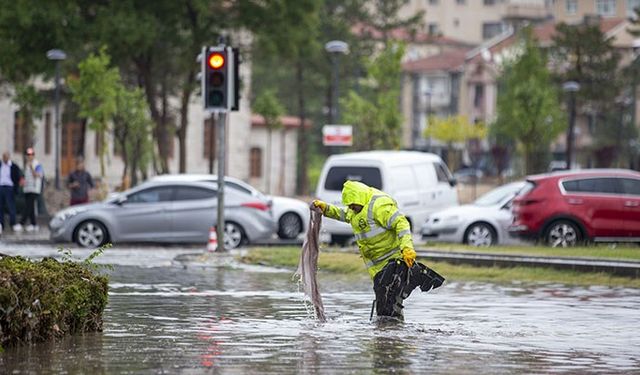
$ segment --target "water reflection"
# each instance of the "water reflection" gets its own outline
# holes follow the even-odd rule
[[[315,322],[289,272],[262,272],[234,267],[184,269],[180,267],[143,268],[120,266],[113,271],[109,304],[105,313],[104,332],[68,338],[56,343],[11,349],[0,355],[0,373],[32,373],[179,373],[319,373],[454,373],[458,374],[501,373],[599,372],[620,373],[640,371],[640,337],[637,333],[637,312],[640,307],[640,290],[620,288],[568,288],[561,285],[534,286],[521,284],[452,283],[431,293],[412,295],[406,305],[404,322],[369,322],[372,295],[368,278],[349,279],[321,276],[320,283],[329,320],[325,325]]]

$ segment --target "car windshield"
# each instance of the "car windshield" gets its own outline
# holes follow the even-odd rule
[[[501,186],[490,191],[479,198],[474,202],[474,205],[481,206],[490,206],[495,205],[500,203],[509,196],[513,197],[523,187],[523,183],[514,183]]]

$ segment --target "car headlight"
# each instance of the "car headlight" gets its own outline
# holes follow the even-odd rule
[[[57,213],[54,217],[53,220],[61,222],[63,222],[84,211],[85,210],[80,210],[71,208],[73,209],[67,209]]]

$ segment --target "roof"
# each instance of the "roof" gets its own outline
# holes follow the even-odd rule
[[[527,177],[527,180],[532,180],[532,181],[550,178],[557,179],[571,177],[584,177],[607,176],[623,176],[639,178],[640,176],[640,172],[627,169],[605,168],[591,168],[587,169],[581,169],[557,171],[543,174],[532,175]]]
[[[503,33],[491,39],[470,51],[467,55],[467,59],[471,60],[481,58],[482,51],[487,51],[492,54],[497,53],[511,46],[517,42],[517,34],[512,28]],[[552,44],[558,23],[554,21],[550,21],[534,26],[532,32],[534,37],[542,47],[546,47]],[[606,38],[614,37],[617,32],[624,29],[628,21],[623,18],[601,18],[599,21],[599,28],[604,33]]]
[[[456,71],[461,69],[465,61],[469,49],[454,49],[456,50],[451,50],[435,55],[419,59],[408,61],[403,64],[403,70],[407,72],[422,72],[445,71]]]
[[[389,164],[405,164],[409,161],[414,161],[417,159],[432,161],[441,161],[440,157],[435,154],[416,151],[401,151],[383,150],[381,151],[369,151],[348,153],[336,155],[332,155],[328,160],[339,161],[372,161],[370,160],[383,161]]]
[[[388,38],[394,40],[398,40],[415,43],[464,46],[471,46],[472,44],[456,39],[437,34],[435,35],[418,31],[413,31],[407,28],[397,28],[388,31]],[[368,37],[377,40],[383,40],[384,35],[382,31],[373,26],[362,23],[355,23],[351,29],[352,33],[361,37]]]
[[[280,119],[284,127],[289,129],[296,128],[300,128],[300,121],[299,117],[291,116],[281,116]],[[264,117],[258,114],[252,114],[251,119],[251,127],[263,127],[266,125],[265,122]],[[312,126],[312,122],[307,118],[305,121],[305,127],[308,128]]]

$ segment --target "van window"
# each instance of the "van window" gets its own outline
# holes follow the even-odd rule
[[[337,166],[330,168],[327,174],[324,187],[326,190],[341,191],[343,187],[344,182],[348,180],[361,182],[371,187],[382,189],[382,181],[380,169],[376,167],[349,167]]]
[[[434,165],[438,179],[439,182],[444,182],[448,183],[450,178],[447,168],[441,163],[434,163]]]

